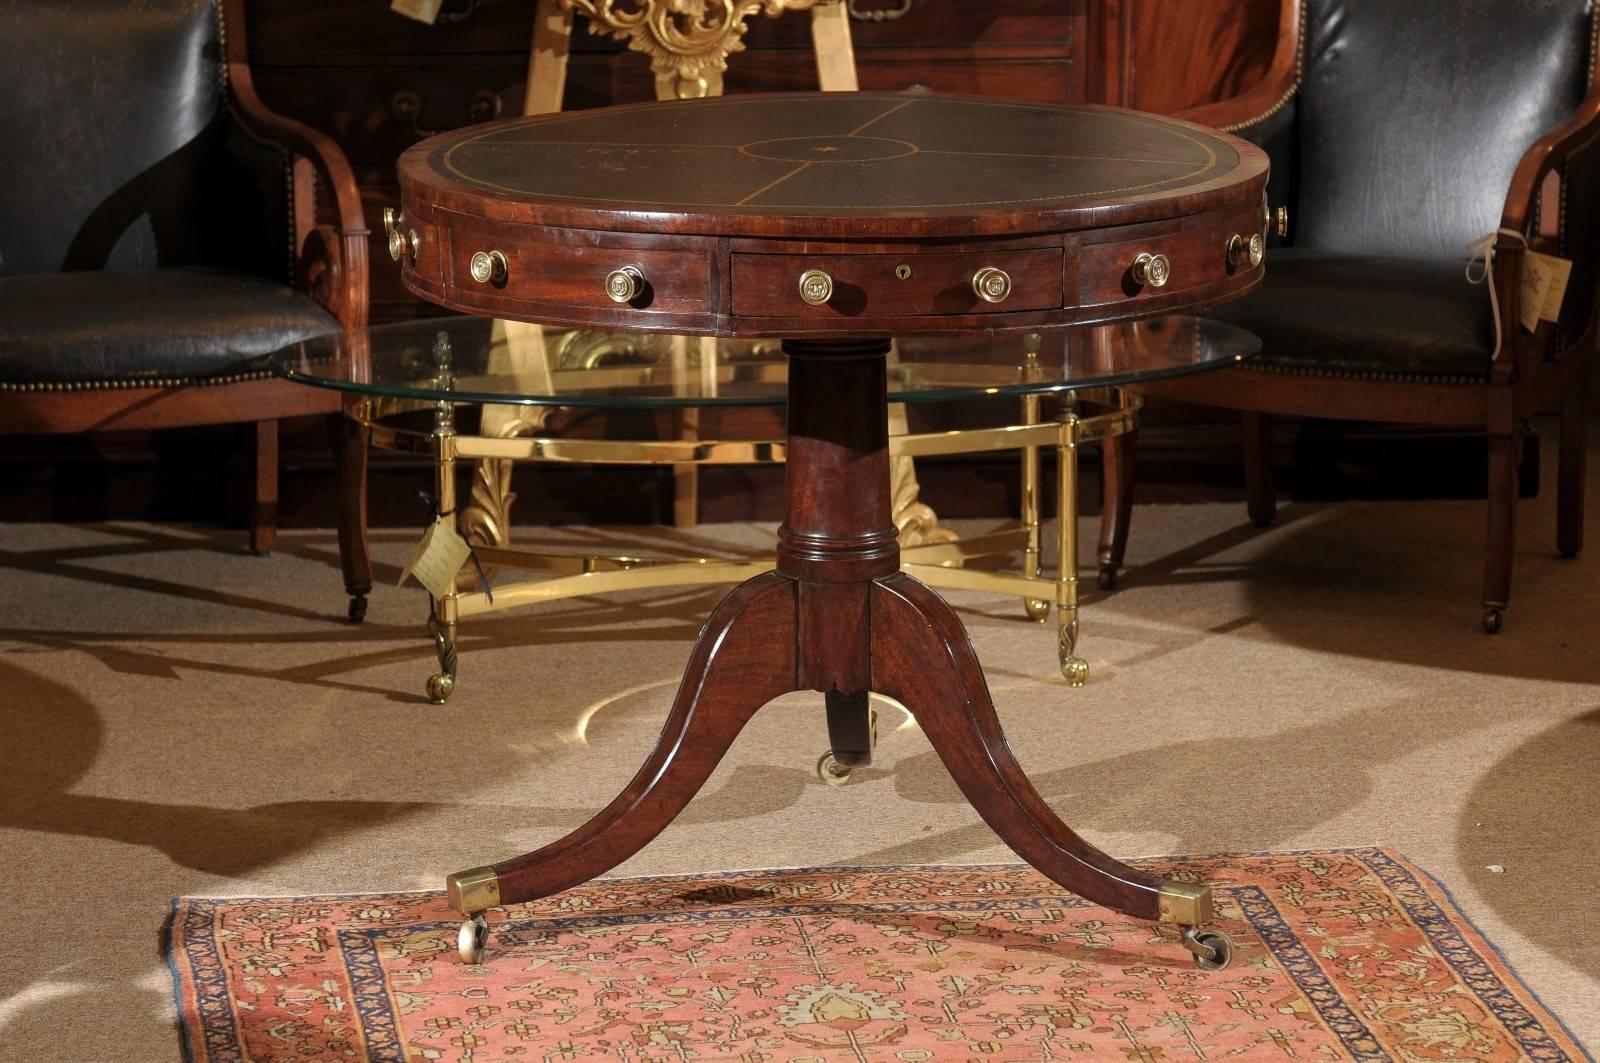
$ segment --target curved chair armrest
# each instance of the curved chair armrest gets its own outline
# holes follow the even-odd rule
[[[1588,95],[1570,118],[1543,136],[1523,155],[1513,175],[1502,213],[1501,227],[1523,233],[1531,219],[1541,185],[1548,174],[1563,165],[1571,158],[1600,143],[1600,83],[1592,84]]]
[[[245,35],[244,0],[225,0],[225,61],[234,117],[252,137],[282,148],[292,156],[298,194],[303,168],[299,160],[306,162],[330,195],[335,224],[330,233],[329,226],[317,226],[308,211],[306,221],[296,222],[294,235],[301,261],[299,283],[338,317],[347,330],[365,326],[368,301],[367,249],[369,233],[356,179],[348,160],[333,139],[307,125],[273,112],[262,102],[254,86]]]
[[[1596,82],[1573,115],[1535,142],[1521,158],[1511,180],[1500,221],[1500,229],[1523,234],[1535,219],[1536,203],[1545,178],[1574,157],[1600,144],[1600,82]],[[1515,370],[1525,375],[1533,372],[1542,354],[1536,344],[1523,342],[1523,334],[1515,325],[1519,318],[1520,280],[1524,247],[1523,243],[1503,235],[1496,240],[1493,282],[1500,297],[1502,346],[1519,351],[1516,359],[1501,359],[1492,372],[1497,379],[1508,379]],[[1580,247],[1574,251],[1575,256],[1585,256],[1591,252]]]
[[[1215,128],[1237,132],[1258,124],[1281,110],[1298,90],[1303,61],[1304,31],[1303,0],[1282,0],[1275,51],[1267,72],[1259,83],[1243,94],[1181,111],[1175,117]]]

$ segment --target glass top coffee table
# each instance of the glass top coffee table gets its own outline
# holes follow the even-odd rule
[[[434,457],[438,511],[457,516],[468,537],[482,516],[470,505],[458,513],[454,463],[469,460],[626,464],[738,464],[782,462],[784,439],[580,438],[545,432],[507,435],[505,426],[542,425],[542,419],[501,421],[494,435],[479,434],[479,421],[485,405],[630,410],[783,406],[787,396],[787,361],[776,341],[694,340],[673,336],[536,326],[472,316],[391,324],[303,341],[272,356],[272,368],[287,379],[357,395],[347,412],[367,429],[373,446]],[[916,405],[987,399],[993,425],[890,435],[890,452],[897,458],[1012,450],[1022,453],[1019,524],[951,541],[901,548],[901,568],[933,586],[1019,596],[1029,616],[1043,623],[1056,606],[1058,665],[1071,686],[1083,685],[1090,666],[1077,652],[1080,632],[1076,515],[1078,445],[1135,429],[1143,402],[1123,385],[1200,372],[1244,359],[1260,348],[1254,336],[1233,326],[1196,317],[1179,316],[1073,331],[1003,337],[915,338],[898,342],[888,371],[889,400]],[[569,597],[643,588],[739,582],[773,567],[773,559],[562,553],[479,543],[446,602],[430,602],[429,618],[440,667],[427,683],[428,699],[441,704],[457,686],[456,625],[440,621]],[[1055,448],[1058,510],[1055,572],[1048,576],[1041,565],[1041,448]],[[830,752],[818,768],[826,782],[848,779],[849,767]],[[1022,568],[967,567],[969,562],[1021,554]],[[472,586],[480,570],[495,573],[488,586]],[[536,578],[507,579],[501,570],[536,573]],[[1058,400],[1045,420],[1041,404]]]

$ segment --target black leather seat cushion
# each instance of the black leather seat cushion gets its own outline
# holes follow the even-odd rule
[[[243,274],[198,268],[91,271],[0,276],[0,382],[57,384],[154,380],[190,380],[249,371],[261,356],[301,339],[339,330],[338,320],[306,296],[278,283]]]
[[[1247,297],[1212,309],[1211,315],[1255,332],[1263,341],[1262,354],[1253,364],[1339,374],[1485,378],[1493,349],[1492,313],[1487,289],[1464,279],[1465,261],[1458,262],[1284,248],[1269,252],[1263,284]]]

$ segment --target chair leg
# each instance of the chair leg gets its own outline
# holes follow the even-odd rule
[[[1487,534],[1482,623],[1485,633],[1494,634],[1500,630],[1509,599],[1515,540],[1515,520],[1518,497],[1519,450],[1522,436],[1518,430],[1507,434],[1491,432],[1488,436]]]
[[[341,565],[346,591],[349,596],[348,615],[352,622],[359,623],[365,618],[368,596],[372,588],[372,570],[368,545],[366,493],[367,451],[364,428],[340,412],[328,416],[327,428],[336,471],[338,515],[338,539]]]
[[[1243,450],[1247,491],[1247,506],[1250,519],[1257,527],[1267,527],[1274,521],[1276,510],[1272,439],[1272,417],[1266,414],[1243,412],[1241,416]]]
[[[1098,583],[1101,589],[1109,590],[1115,587],[1120,569],[1124,562],[1131,520],[1136,462],[1137,430],[1125,434],[1106,438],[1102,444],[1103,505],[1098,551],[1099,570]]]
[[[1589,381],[1585,378],[1568,396],[1563,406],[1559,439],[1558,482],[1557,546],[1560,556],[1570,559],[1576,557],[1582,548],[1583,534],[1587,436],[1587,424],[1589,412]]]
[[[275,541],[278,500],[278,462],[279,444],[278,421],[265,420],[254,423],[254,453],[255,481],[249,527],[249,550],[257,556],[265,556],[270,553]]]

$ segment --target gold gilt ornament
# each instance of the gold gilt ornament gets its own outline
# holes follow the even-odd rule
[[[625,40],[630,49],[648,56],[655,74],[658,97],[684,99],[720,95],[729,54],[743,50],[748,18],[758,13],[775,18],[788,11],[807,10],[832,0],[559,0],[564,10],[580,12],[589,19],[591,32]]]

